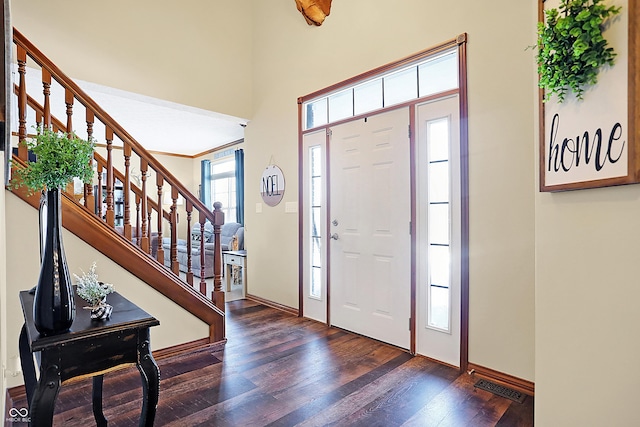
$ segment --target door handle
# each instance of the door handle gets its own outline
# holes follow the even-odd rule
[[[338,240],[339,238],[339,237],[338,233],[334,233],[330,235],[330,238],[334,240]]]

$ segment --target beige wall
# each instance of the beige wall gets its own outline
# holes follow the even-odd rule
[[[469,33],[468,56],[470,179],[470,362],[534,381],[534,163],[532,147],[534,127],[533,53],[524,49],[535,42],[536,4],[501,0],[488,5],[478,1],[447,2],[399,1],[390,6],[387,2],[356,0],[333,3],[331,14],[321,28],[309,27],[289,0],[254,2],[253,55],[254,84],[253,115],[246,131],[246,216],[249,258],[248,279],[249,293],[292,307],[298,307],[298,215],[284,212],[285,203],[298,201],[297,160],[297,98],[340,81],[442,42],[464,32]],[[283,201],[273,209],[263,204],[263,213],[256,213],[255,204],[261,202],[258,190],[261,172],[272,161],[283,170],[287,186]]]
[[[637,412],[637,386],[640,382],[637,366],[640,344],[638,337],[640,289],[637,278],[640,274],[640,255],[637,248],[640,235],[638,216],[640,209],[640,185],[625,186],[554,193],[535,193],[536,211],[536,423],[540,425],[577,426],[637,426],[640,419]],[[588,93],[580,109],[578,129],[593,132],[601,125],[599,117],[593,120],[589,117],[590,111],[603,105],[596,90],[616,91],[606,83],[609,72],[599,75],[599,88]],[[607,4],[622,5],[621,22],[604,35],[613,47],[625,46],[626,34],[618,35],[617,31],[628,18],[628,1],[612,0]],[[626,98],[621,98],[616,108],[626,110]],[[623,56],[619,56],[616,67],[623,67]]]
[[[0,371],[1,369],[0,378],[0,413],[2,417],[0,420],[4,419],[5,409],[5,400],[6,394],[4,391],[6,387],[5,375],[11,375],[12,367],[9,366],[7,355],[7,290],[6,237],[5,214],[5,192],[0,190]],[[0,162],[0,176],[4,184],[4,175],[5,167],[4,162]],[[4,155],[0,150],[0,155]],[[0,421],[0,425],[4,422]]]
[[[208,326],[132,275],[65,229],[63,235],[65,251],[71,274],[79,274],[83,271],[87,271],[94,260],[97,264],[97,272],[101,280],[114,284],[117,291],[155,317],[160,321],[160,326],[152,328],[152,349],[156,350],[207,337],[208,333]],[[38,224],[37,211],[10,192],[4,190],[5,196],[5,211],[7,224],[6,239],[11,248],[6,254],[7,277],[6,292],[8,299],[3,311],[6,315],[6,344],[7,360],[15,359],[18,354],[18,339],[23,317],[18,299],[18,291],[30,289],[37,283],[39,268]],[[22,384],[22,376],[7,378],[6,386],[11,387]]]
[[[640,345],[638,338],[640,287],[637,279],[640,275],[640,256],[637,249],[640,236],[638,217],[640,210],[640,185],[586,190],[553,194],[537,194],[536,201],[536,402],[536,422],[542,425],[583,426],[634,426],[638,424],[636,395],[640,377],[637,368]]]
[[[187,3],[168,0],[118,0],[106,2],[79,0],[13,0],[11,4],[13,25],[34,43],[70,77],[192,106],[240,117],[250,117],[251,93],[251,2],[247,0],[191,0]]]
[[[297,307],[297,214],[284,214],[284,202],[297,202],[297,123],[296,98],[468,31],[470,184],[470,361],[536,382],[536,423],[541,426],[634,425],[638,422],[633,399],[640,375],[635,369],[640,346],[636,338],[640,315],[635,303],[640,294],[635,282],[640,264],[636,249],[640,233],[637,219],[640,202],[639,186],[632,186],[551,194],[536,192],[536,97],[533,53],[524,49],[535,42],[536,2],[501,0],[492,3],[464,0],[459,2],[404,0],[394,2],[355,0],[336,2],[322,28],[308,27],[290,0],[197,2],[194,8],[171,2],[110,2],[23,0],[13,2],[14,24],[75,77],[207,109],[251,118],[246,137],[246,208],[249,257],[249,293],[291,306]],[[282,168],[288,185],[282,204],[256,213],[260,173],[272,160]],[[11,275],[6,285],[0,274],[0,321],[18,316],[15,306],[2,301],[5,287],[9,296],[31,285],[17,284]],[[16,322],[1,325],[3,342],[16,343]],[[9,210],[7,242],[23,240]],[[12,242],[7,265],[21,254]],[[76,63],[72,53],[80,51],[86,59]],[[9,345],[3,364],[17,350]],[[185,39],[203,42],[186,49]],[[197,186],[199,165],[194,165],[193,181]],[[143,43],[144,49],[135,49],[131,39]],[[186,68],[196,74],[184,79]],[[0,258],[4,236],[0,234]],[[0,224],[3,203],[0,195]]]

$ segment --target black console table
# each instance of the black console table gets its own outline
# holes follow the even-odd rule
[[[33,320],[33,294],[22,290],[20,297],[25,323],[20,334],[19,345],[22,368],[29,408],[29,414],[32,426],[52,426],[55,403],[61,383],[74,377],[93,376],[93,412],[98,427],[108,426],[102,411],[102,394],[103,374],[123,365],[136,365],[141,374],[143,391],[143,403],[139,426],[153,426],[159,394],[159,369],[151,354],[149,328],[158,325],[159,321],[117,293],[109,294],[108,301],[113,307],[111,318],[105,321],[91,321],[90,311],[81,308],[87,304],[76,295],[76,317],[69,332],[51,336],[41,336],[36,330]],[[39,361],[40,375],[36,378],[33,352]]]

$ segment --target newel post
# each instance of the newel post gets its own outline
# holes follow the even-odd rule
[[[214,269],[214,289],[212,295],[212,299],[218,308],[224,311],[225,305],[225,300],[224,293],[222,290],[222,260],[221,237],[221,228],[224,223],[224,213],[221,209],[222,205],[220,202],[214,202],[213,220],[214,245],[215,249],[214,254],[214,261],[213,265]]]

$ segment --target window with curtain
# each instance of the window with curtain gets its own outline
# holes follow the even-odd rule
[[[231,159],[219,161],[211,164],[211,193],[213,202],[218,201],[222,203],[222,209],[225,214],[225,222],[235,222],[237,217],[236,211],[237,207],[236,196],[236,186],[235,161],[232,157]]]

